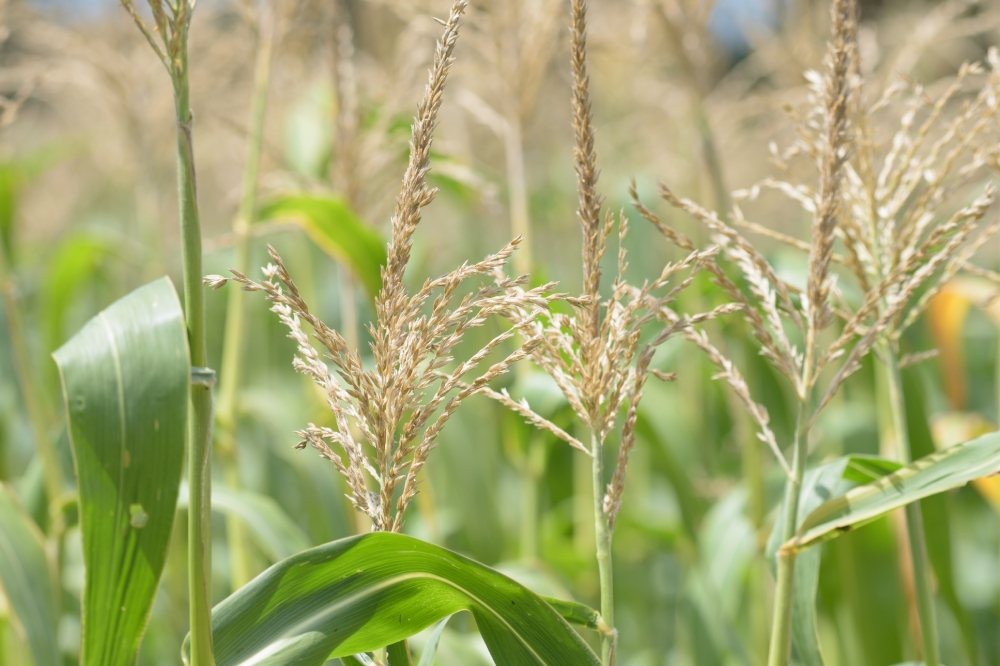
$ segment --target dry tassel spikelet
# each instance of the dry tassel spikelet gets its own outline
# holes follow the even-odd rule
[[[265,280],[258,283],[234,272],[246,290],[263,292],[299,347],[294,366],[323,388],[337,428],[311,425],[299,432],[302,447],[310,445],[333,464],[347,482],[351,504],[371,518],[375,530],[400,531],[406,506],[417,493],[417,476],[445,423],[465,398],[488,389],[488,384],[517,361],[531,354],[541,342],[528,328],[558,295],[550,295],[552,283],[528,290],[519,288],[527,278],[506,279],[460,296],[458,289],[467,279],[496,274],[517,248],[519,238],[477,264],[466,264],[439,278],[426,280],[418,292],[410,295],[402,282],[414,234],[423,210],[436,195],[426,182],[433,131],[466,0],[456,0],[437,46],[432,71],[413,125],[410,156],[394,214],[387,264],[383,269],[383,286],[376,302],[376,321],[369,326],[375,367],[365,370],[358,350],[349,349],[343,337],[312,314],[278,254],[271,248],[272,264],[264,269]],[[492,316],[506,317],[516,310],[521,322],[493,339],[468,359],[452,366],[452,352],[469,330],[481,326]],[[516,350],[479,373],[472,382],[464,379],[519,331],[524,341]],[[325,352],[325,360],[311,343],[302,324],[306,323]]]

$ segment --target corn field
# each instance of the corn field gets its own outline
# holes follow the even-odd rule
[[[1000,4],[995,0],[0,0],[0,666],[361,666],[1000,666]]]

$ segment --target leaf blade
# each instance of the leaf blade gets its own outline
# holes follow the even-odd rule
[[[573,630],[544,600],[505,576],[451,551],[399,534],[375,533],[341,540],[303,552],[276,565],[218,605],[213,612],[213,633],[218,666],[281,664],[319,665],[331,658],[367,652],[406,638],[458,611],[470,610],[498,666],[529,664],[598,666],[597,658]]]
[[[922,458],[875,482],[864,485],[826,502],[812,512],[803,522],[796,536],[783,546],[800,551],[833,538],[841,533],[868,523],[889,512],[913,502],[966,484],[978,478],[1000,473],[1000,433],[994,432]]]
[[[337,196],[302,193],[282,196],[263,206],[259,216],[261,220],[287,218],[299,225],[316,244],[331,256],[350,268],[355,276],[363,285],[370,298],[374,299],[381,289],[381,267],[386,263],[386,244],[378,232],[361,220],[345,200]]]
[[[81,665],[124,666],[134,663],[162,572],[175,512],[185,444],[190,380],[190,365],[186,330],[179,300],[169,279],[162,278],[136,290],[97,315],[53,355],[61,377],[80,494],[80,516],[86,570],[82,612]]]
[[[56,590],[49,567],[43,537],[31,518],[15,499],[12,491],[6,484],[0,484],[0,595],[5,597],[25,635],[36,666],[58,666],[61,662],[57,641],[58,609]]]

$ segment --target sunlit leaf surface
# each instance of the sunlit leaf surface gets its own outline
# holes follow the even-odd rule
[[[134,664],[163,567],[176,508],[184,451],[191,372],[183,314],[174,287],[166,277],[138,289],[100,313],[54,354],[61,376],[79,486],[81,523],[86,571],[82,610],[81,666],[113,666]]]

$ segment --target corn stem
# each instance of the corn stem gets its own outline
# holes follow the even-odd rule
[[[211,436],[213,403],[211,388],[205,385],[191,384],[191,413],[189,419],[188,465],[190,501],[188,524],[188,558],[191,666],[214,666],[212,644],[210,603],[211,549]],[[192,366],[207,367],[201,238],[193,144],[187,55],[187,28],[185,24],[181,38],[181,46],[171,70],[176,106],[178,164],[178,184],[185,308]]]
[[[604,490],[605,486],[603,470],[603,442],[592,430],[591,439],[593,492],[594,496],[594,510],[596,545],[600,587],[600,612],[604,622],[612,631],[601,636],[602,662],[605,666],[614,664],[615,641],[614,626],[613,580],[610,525],[603,507]]]
[[[914,579],[914,583],[922,646],[923,663],[927,666],[940,666],[940,653],[929,560],[927,552],[920,501],[906,505],[905,510],[908,540]],[[895,352],[888,344],[883,344],[880,349],[886,374],[893,425],[900,459],[905,465],[913,461],[905,409],[905,400],[899,367]]]
[[[777,578],[768,661],[768,666],[788,666],[791,648],[791,628],[796,552],[782,548],[778,550]],[[793,448],[792,478],[787,482],[784,503],[784,518],[782,542],[786,542],[794,536],[797,526],[799,502],[807,455],[808,436],[804,431],[808,422],[806,411],[807,399],[799,402]]]

